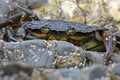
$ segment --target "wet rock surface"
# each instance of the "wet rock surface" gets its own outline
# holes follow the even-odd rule
[[[54,68],[54,65],[59,65],[63,63],[60,62],[62,62],[61,60],[63,60],[63,62],[64,63],[66,63],[62,65],[68,66],[66,65],[70,64],[68,65],[73,64],[74,64],[78,66],[79,65],[83,62],[86,56],[86,54],[83,49],[77,47],[70,43],[62,41],[53,41],[37,40],[32,40],[28,41],[24,41],[19,43],[17,42],[11,42],[13,43],[6,42],[2,42],[1,40],[1,47],[0,45],[1,49],[0,51],[1,53],[1,62],[6,61],[4,62],[9,61],[15,61],[22,62],[36,66],[41,67],[51,68],[53,66]],[[71,62],[72,61],[74,62]]]
[[[99,1],[93,0],[90,1],[86,0],[64,0],[9,0],[0,0],[0,40],[0,80],[120,80],[120,68],[119,70],[120,64],[120,33],[119,35],[120,30],[119,26],[120,15],[114,15],[119,13],[119,0],[110,1],[106,0],[97,0]],[[13,32],[16,38],[18,38],[16,35],[17,29],[24,23],[26,24],[23,24],[28,26],[24,28],[29,28],[33,30],[36,29],[39,31],[45,24],[50,24],[50,30],[55,30],[57,33],[61,31],[67,32],[65,31],[69,30],[69,26],[75,26],[75,31],[79,32],[84,33],[94,32],[98,30],[103,29],[103,26],[108,26],[111,30],[111,28],[116,27],[115,29],[119,32],[114,35],[110,36],[107,37],[110,38],[114,36],[113,40],[116,40],[116,43],[115,50],[110,56],[107,60],[104,55],[107,53],[105,52],[96,52],[99,51],[105,51],[105,45],[101,42],[103,44],[99,44],[99,41],[96,41],[92,39],[85,42],[85,44],[79,43],[83,46],[76,46],[71,43],[65,41],[51,40],[46,39],[44,40],[36,39],[38,40],[29,40],[17,42],[11,42],[11,40],[8,42],[2,41],[3,39],[3,35],[6,33],[10,35],[9,37],[13,37],[12,33],[7,33],[8,28],[10,27],[11,31],[12,30],[16,32]],[[30,17],[30,19],[23,19],[23,15],[24,16]],[[75,39],[81,36],[79,36],[75,37],[75,35],[72,37]],[[38,17],[36,19],[34,13],[36,13]],[[116,4],[113,2],[118,2],[115,6],[112,4]],[[31,20],[31,22],[25,22],[23,21],[28,21]],[[42,22],[37,21],[35,21],[40,19],[41,21]],[[74,29],[70,29],[70,31],[74,31]],[[93,28],[89,27],[91,26],[95,26]],[[45,19],[51,19],[49,20],[43,20]],[[79,22],[83,24],[75,23]],[[87,50],[93,50],[91,51],[85,51]],[[91,46],[93,46],[94,47],[92,49]],[[8,36],[4,38],[6,39]],[[95,48],[93,45],[95,44]],[[113,33],[116,32],[115,30]],[[104,34],[100,34],[103,35],[104,37]],[[22,9],[19,8],[21,7]],[[60,21],[57,20],[62,20]],[[96,34],[92,35],[93,36]]]
[[[18,63],[5,63],[0,65],[0,79],[3,80],[25,80],[23,79],[28,80],[35,80],[33,79],[38,80],[102,80],[100,79],[105,80],[119,80],[120,78],[119,72],[120,73],[118,70],[116,72],[115,68],[120,67],[120,64],[111,64],[116,66],[112,67],[110,66],[106,66],[108,67],[101,65],[93,65],[89,67],[87,67],[80,69],[74,69],[76,68],[72,69],[45,69],[33,67],[30,67],[29,65]]]
[[[54,41],[38,40],[28,40],[30,41],[16,42],[8,42],[0,41],[0,55],[1,59],[0,70],[0,79],[3,80],[13,80],[11,79],[18,80],[25,80],[23,79],[30,80],[59,80],[63,79],[70,80],[93,80],[97,79],[99,80],[101,79],[106,80],[110,80],[112,79],[119,80],[120,78],[119,66],[120,68],[119,59],[117,61],[111,58],[111,61],[115,63],[113,63],[106,66],[105,67],[104,53],[100,53],[91,51],[86,51],[82,49],[79,47],[73,45],[73,44],[64,41],[60,41],[52,40]]]

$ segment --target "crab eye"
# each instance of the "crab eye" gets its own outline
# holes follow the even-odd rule
[[[41,32],[44,33],[48,33],[49,31],[49,27],[47,26],[45,26],[41,28]]]
[[[76,31],[73,27],[69,29],[65,32],[69,35],[73,35],[77,32]]]

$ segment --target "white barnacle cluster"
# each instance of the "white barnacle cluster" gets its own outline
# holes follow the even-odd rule
[[[54,62],[52,63],[52,67],[55,68],[63,68],[67,67],[67,60],[68,56],[63,56],[58,54],[54,55],[56,56]]]
[[[43,40],[44,46],[47,47],[47,43],[48,44],[46,40]]]
[[[34,62],[38,62],[40,59],[41,58],[37,55],[35,55],[32,57],[34,60]]]
[[[73,61],[74,61],[78,64],[80,64],[81,60],[81,57],[79,53],[74,52],[72,56]]]
[[[55,45],[54,50],[55,48],[56,53],[58,53],[58,49],[57,45],[58,41],[57,40],[53,40],[53,41]]]
[[[12,45],[13,43],[13,52],[16,56],[17,54],[16,49],[17,51],[16,44],[17,43],[11,42]]]
[[[30,46],[31,48],[29,50],[30,53],[35,54],[34,50],[35,50],[37,46],[32,44]]]
[[[65,54],[66,57],[68,55],[67,52],[67,51],[62,52]]]
[[[41,58],[37,56],[34,58],[34,62],[38,62],[40,59]]]
[[[2,61],[10,61],[8,59],[8,55],[6,54],[10,51],[6,48],[6,42],[3,42],[3,51],[4,55],[3,53],[4,59],[3,57]]]
[[[40,48],[39,47],[38,52],[44,52],[45,50],[45,48]]]
[[[40,51],[44,52],[45,50],[45,48],[41,48],[43,49]]]
[[[52,51],[48,51],[49,56],[50,56],[54,53]]]
[[[30,54],[32,57],[32,59],[35,59],[37,55],[34,51],[35,50],[29,49]]]
[[[11,45],[13,45],[13,51],[10,51],[9,49],[8,54],[10,54],[10,53],[14,55],[14,59],[17,60],[23,60],[25,57],[24,53],[21,47],[21,43],[19,42],[11,42],[10,46]]]
[[[45,48],[38,48],[38,50],[37,48],[38,52],[44,52],[45,50]]]
[[[44,48],[41,50],[42,52],[46,50],[47,50],[48,55],[50,56],[54,53],[50,50],[48,50],[52,48],[52,43],[53,42],[44,40],[44,42],[45,48]]]
[[[52,47],[52,42],[48,41],[46,41],[44,40],[45,47],[48,48]]]
[[[37,46],[32,44],[29,46],[34,50],[35,50]]]
[[[38,50],[40,53],[41,49],[41,48],[39,48]]]
[[[38,62],[40,60],[40,56],[37,55],[36,51],[37,49],[39,53],[40,51],[40,53],[45,51],[45,49],[43,48],[38,48],[37,45],[33,44],[30,45],[31,49],[30,47],[29,52],[31,54],[28,54],[32,56],[33,57],[29,57],[29,59],[35,61],[33,62]]]
[[[21,60],[25,59],[25,55],[22,53],[15,59],[20,60]]]
[[[83,63],[81,62],[81,58],[80,54],[76,52],[72,52],[69,54],[66,53],[68,52],[64,52],[65,55],[56,54],[55,57],[55,59],[52,65],[54,68],[57,67],[64,68],[62,67],[66,68],[64,67],[70,68],[74,68],[72,67],[76,68],[74,67],[79,68],[80,68]]]
[[[76,65],[77,66],[73,66],[77,68],[80,67],[81,67],[82,62],[81,61],[81,57],[79,53],[75,52],[71,53],[70,54],[68,57],[68,64],[72,64],[75,63]]]
[[[30,53],[34,53],[32,49],[29,49],[29,51]]]

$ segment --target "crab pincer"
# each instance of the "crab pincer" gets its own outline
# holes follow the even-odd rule
[[[106,36],[106,38],[104,42],[104,43],[106,46],[106,48],[105,59],[109,59],[113,53],[116,45],[116,41],[117,43],[115,33],[111,30],[107,30],[109,31],[105,32]]]

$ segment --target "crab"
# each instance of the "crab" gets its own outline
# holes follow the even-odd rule
[[[87,25],[73,22],[69,22],[60,20],[42,20],[38,21],[34,21],[26,22],[22,25],[23,26],[19,28],[17,32],[17,36],[22,38],[25,39],[36,39],[40,38],[38,39],[53,40],[58,40],[67,41],[72,43],[78,46],[80,46],[87,42],[89,40],[93,38],[94,38],[95,38],[95,34],[94,36],[95,32],[103,33],[102,32],[107,29],[105,29],[98,27],[94,26],[88,27]],[[92,39],[94,40],[96,39]]]
[[[54,40],[58,40],[67,41],[74,44],[75,45],[81,47],[86,50],[90,50],[105,51],[105,47],[102,42],[104,42],[98,38],[98,34],[101,39],[102,37],[102,33],[109,29],[105,28],[103,28],[95,26],[87,26],[87,25],[74,22],[70,22],[59,20],[40,20],[38,21],[32,21],[24,22],[20,28],[18,29],[16,34],[17,36],[17,38],[14,38],[13,33],[12,34],[9,30],[8,32],[9,32],[8,34],[9,40],[16,41],[18,41],[18,39],[29,40],[33,39],[37,39]]]

